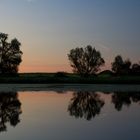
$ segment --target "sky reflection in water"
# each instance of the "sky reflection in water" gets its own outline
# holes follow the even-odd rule
[[[62,93],[52,92],[46,91],[48,92],[24,92],[14,93],[10,92],[4,93],[0,93],[0,139],[5,140],[18,139],[22,140],[29,139],[53,140],[57,139],[66,140],[87,140],[85,139],[91,140],[95,139],[96,140],[129,140],[138,139],[140,136],[139,132],[140,130],[139,126],[140,124],[139,117],[140,119],[140,92],[114,92],[110,93],[82,91],[74,92],[66,92]],[[5,133],[3,132],[8,131]]]

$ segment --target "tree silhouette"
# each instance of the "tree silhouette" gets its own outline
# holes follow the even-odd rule
[[[11,124],[9,125],[15,126],[20,122],[19,118],[19,114],[21,114],[21,104],[19,100],[18,99],[18,94],[15,92],[11,92],[5,93],[7,92],[1,92],[0,95],[0,132],[5,131],[6,131],[7,127],[6,125],[8,121]]]
[[[12,42],[9,43],[7,42],[8,36],[7,34],[1,33],[0,34],[0,73],[5,74],[5,73],[14,74],[18,72],[18,67],[22,60],[21,59],[22,52],[20,50],[20,45],[21,45],[19,41],[16,38],[10,41]]]
[[[101,97],[97,94],[92,92],[85,92],[79,91],[81,92],[75,92],[73,95],[73,97],[70,102],[68,108],[68,110],[71,116],[75,116],[77,118],[85,118],[86,120],[90,120],[96,116],[96,115],[100,113],[100,111],[104,104],[104,101],[99,98]]]
[[[131,71],[133,75],[140,75],[140,63],[138,64],[136,63],[132,65]]]
[[[117,57],[116,55],[114,62],[112,64],[112,71],[113,71],[118,75],[125,74],[129,74],[130,72],[131,63],[129,59],[127,60],[123,60],[121,56],[119,54]]]
[[[103,58],[101,57],[101,53],[91,46],[89,44],[87,47],[83,49],[84,48],[77,48],[70,50],[70,54],[69,52],[68,57],[69,59],[74,72],[84,76],[87,75],[94,74],[100,70],[100,66],[102,66],[105,62]]]

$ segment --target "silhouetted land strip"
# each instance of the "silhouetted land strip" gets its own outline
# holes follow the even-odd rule
[[[103,74],[90,76],[88,77],[81,77],[81,76],[77,74],[65,73],[66,74],[60,73],[22,73],[17,76],[13,76],[3,75],[0,76],[0,83],[23,84],[44,84],[57,83],[74,84],[140,84],[140,76],[127,76],[129,75],[121,76],[115,76]]]
[[[65,84],[59,83],[61,84],[57,84],[51,83],[53,84],[0,84],[0,91],[3,92],[8,92],[31,91],[46,91],[44,92],[51,91],[56,92],[61,94],[65,93],[69,91],[74,92],[82,91],[83,92],[89,91],[90,92],[103,92],[107,93],[118,92],[140,92],[140,86],[135,84],[131,85],[125,84]]]

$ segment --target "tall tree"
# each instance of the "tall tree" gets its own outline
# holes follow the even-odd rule
[[[77,48],[70,50],[70,54],[69,52],[68,57],[69,59],[74,72],[79,74],[82,75],[87,75],[94,74],[100,70],[100,66],[102,66],[105,62],[103,58],[101,57],[101,53],[91,46],[89,45],[85,48]]]
[[[11,74],[19,72],[18,71],[18,67],[22,60],[21,58],[22,54],[22,51],[20,49],[21,44],[16,38],[12,40],[11,40],[10,44],[7,40],[8,40],[8,35],[3,33],[0,33],[0,73],[4,74],[7,73]]]

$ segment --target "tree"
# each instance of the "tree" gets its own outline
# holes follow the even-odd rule
[[[139,64],[135,63],[134,65],[133,63],[131,70],[132,74],[136,75],[140,75],[140,62]]]
[[[112,71],[116,73],[118,75],[125,74],[129,74],[130,73],[131,61],[129,59],[125,60],[124,61],[120,55],[119,55],[117,56],[116,56],[113,63],[112,64]]]
[[[70,53],[68,55],[69,61],[70,59],[71,65],[72,67],[74,72],[79,74],[82,75],[87,75],[94,74],[100,70],[100,66],[102,66],[105,62],[103,58],[101,57],[101,53],[91,46],[89,45],[85,48],[77,48],[70,50]]]
[[[18,67],[22,60],[21,61],[22,52],[20,50],[20,46],[21,44],[16,38],[10,41],[12,42],[8,43],[7,41],[8,39],[8,35],[3,33],[0,33],[0,73],[5,74],[5,73],[12,74],[17,73],[18,71]]]

